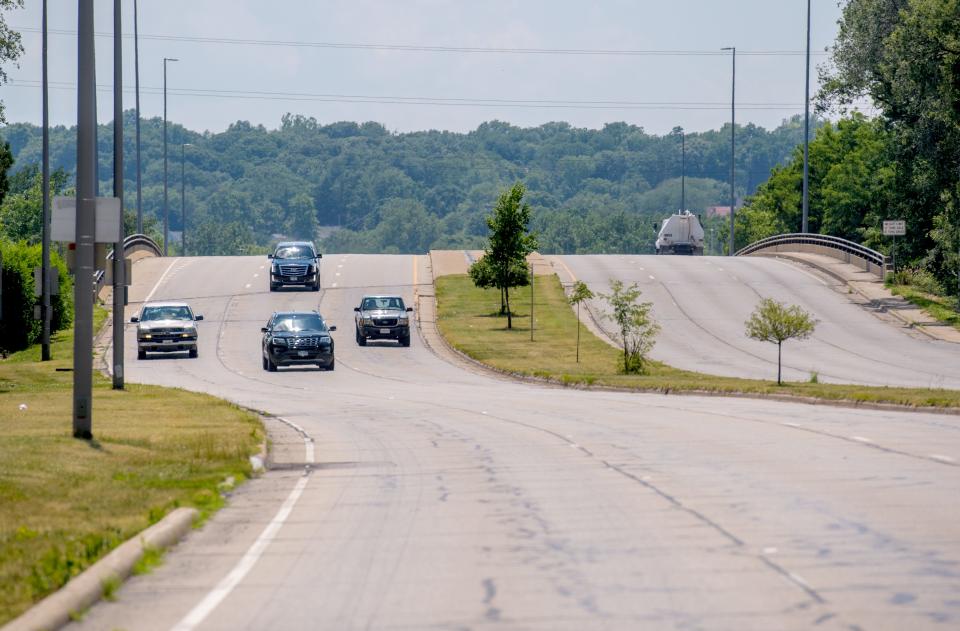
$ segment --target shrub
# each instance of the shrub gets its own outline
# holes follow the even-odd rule
[[[6,353],[19,351],[41,340],[42,323],[34,318],[33,308],[39,299],[34,296],[34,268],[40,266],[42,254],[40,245],[28,245],[23,242],[15,243],[0,241],[0,253],[2,257],[2,318],[0,322],[0,351]],[[60,271],[60,293],[51,297],[51,332],[68,328],[72,323],[72,283],[63,260],[56,252],[51,250],[51,267]]]

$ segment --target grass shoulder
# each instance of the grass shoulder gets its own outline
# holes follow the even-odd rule
[[[659,362],[650,362],[646,375],[626,375],[619,371],[622,364],[620,351],[597,337],[581,323],[580,363],[576,362],[576,319],[557,276],[538,277],[535,285],[534,306],[535,322],[534,341],[530,340],[529,301],[516,301],[513,330],[506,330],[506,318],[499,316],[500,297],[498,291],[476,289],[467,275],[440,276],[436,281],[438,324],[441,333],[452,346],[470,357],[496,369],[520,375],[539,377],[567,385],[611,387],[644,391],[793,396],[827,401],[908,405],[918,407],[960,408],[960,390],[897,388],[799,382],[786,382],[779,387],[775,382],[716,376],[676,369]]]
[[[0,625],[10,620],[87,568],[115,547],[157,521],[178,506],[193,506],[205,518],[225,503],[218,486],[226,479],[243,480],[251,475],[249,458],[264,438],[258,417],[220,399],[187,391],[128,383],[123,391],[113,390],[108,379],[94,373],[94,441],[77,440],[71,437],[72,373],[61,370],[72,367],[72,331],[61,332],[52,338],[52,362],[39,362],[39,348],[27,349],[0,362],[0,514]],[[102,323],[106,312],[100,311],[96,317]]]
[[[927,292],[913,285],[897,284],[889,284],[888,289],[895,295],[901,296],[909,302],[921,308],[935,320],[942,323],[951,325],[960,331],[960,312],[957,305],[957,298],[944,296]]]

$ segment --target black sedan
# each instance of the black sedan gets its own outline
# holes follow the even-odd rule
[[[262,365],[264,370],[276,371],[279,366],[300,365],[316,365],[323,369],[334,370],[335,365],[334,342],[330,333],[336,330],[336,326],[328,326],[320,314],[315,311],[298,311],[294,312],[274,312],[266,326],[260,329],[263,333],[262,346]]]

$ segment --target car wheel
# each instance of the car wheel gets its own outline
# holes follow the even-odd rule
[[[138,350],[137,356],[138,360],[142,360],[146,359],[146,351]]]
[[[278,285],[274,283],[271,283],[270,286],[270,291],[273,292],[277,290],[278,289]]]
[[[270,372],[276,372],[278,367],[276,363],[275,363],[268,357],[267,359],[266,357],[267,365],[267,370]]]
[[[192,358],[197,358],[198,356],[198,349],[194,348],[189,350],[189,357]]]
[[[311,291],[318,292],[320,289],[320,284],[318,280],[317,282],[313,284],[311,288],[313,290]]]
[[[262,366],[263,370],[268,370],[268,361],[266,357],[262,355]]]
[[[366,338],[361,334],[359,329],[357,329],[356,332],[356,340],[358,345],[361,346],[366,346],[366,342],[367,342]]]
[[[330,363],[327,365],[322,364],[318,364],[321,369],[324,369],[328,371],[333,371],[335,368],[335,360],[331,359]]]
[[[410,337],[411,336],[407,335],[399,338],[399,340],[398,340],[403,347],[409,347],[410,345]]]

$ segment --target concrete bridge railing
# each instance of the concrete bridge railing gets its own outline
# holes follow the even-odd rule
[[[124,240],[124,257],[135,261],[142,258],[162,256],[162,248],[150,237],[143,234],[128,235]],[[112,279],[114,251],[110,250],[106,256],[104,269],[96,272],[95,277],[97,284],[97,290],[98,296],[101,289],[112,284]]]
[[[851,241],[827,235],[804,233],[793,233],[771,236],[751,244],[736,252],[737,256],[770,254],[775,252],[814,253],[828,256],[856,266],[881,278],[885,278],[886,274],[891,271],[889,257],[877,251]]]

